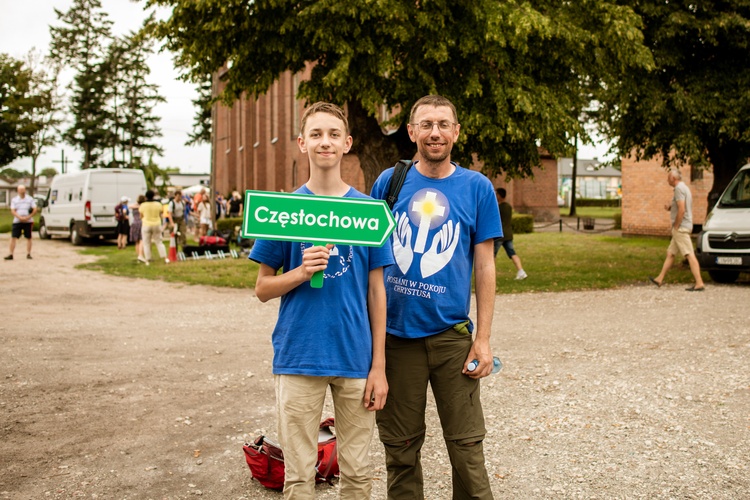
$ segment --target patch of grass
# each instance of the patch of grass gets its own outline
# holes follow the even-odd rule
[[[10,208],[0,208],[0,233],[10,233],[12,228],[13,215],[12,214]],[[38,212],[34,217],[34,221],[35,223],[34,228],[35,232],[38,228],[39,216]]]
[[[606,218],[613,218],[617,214],[621,214],[621,208],[617,207],[576,207],[576,216],[579,217]],[[569,208],[560,208],[560,216],[565,217],[569,216]]]
[[[501,248],[496,259],[497,281],[496,289],[499,294],[527,292],[548,292],[613,288],[647,282],[647,277],[658,275],[665,257],[668,240],[655,238],[631,238],[547,232],[515,235],[514,245],[529,276],[525,281],[515,281],[515,268]],[[125,250],[118,250],[113,242],[107,242],[82,250],[83,254],[100,256],[96,262],[77,266],[81,268],[100,271],[111,275],[234,288],[253,288],[257,278],[258,264],[245,258],[188,261],[165,264],[154,250],[155,260],[149,267],[138,263],[132,245]],[[667,276],[666,283],[692,283],[692,276],[687,266],[678,261]]]
[[[669,240],[654,238],[628,238],[552,232],[514,235],[514,246],[529,277],[521,281],[515,281],[516,269],[502,248],[498,253],[496,263],[498,293],[509,293],[604,289],[647,282],[647,276],[655,276],[661,271]],[[693,283],[692,276],[687,265],[678,260],[668,274],[665,283]],[[704,279],[709,279],[704,272]]]
[[[77,268],[100,271],[110,275],[196,284],[235,288],[253,288],[257,279],[258,265],[253,261],[243,258],[235,259],[189,260],[167,264],[158,257],[158,253],[153,249],[153,260],[148,267],[137,261],[134,247],[130,246],[125,250],[118,250],[115,244],[91,247],[81,251],[83,255],[95,255],[101,257],[96,262],[78,265]]]

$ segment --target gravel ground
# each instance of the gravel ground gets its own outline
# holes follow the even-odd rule
[[[270,335],[279,301],[261,305],[252,292],[111,277],[73,267],[86,260],[64,240],[34,241],[34,260],[1,261],[0,384],[0,499],[182,499],[198,497],[221,499],[281,499],[252,480],[242,454],[242,443],[260,433],[275,434]],[[732,286],[710,285],[706,293],[686,293],[683,286],[638,286],[606,291],[510,295],[497,298],[492,345],[506,365],[501,373],[484,380],[482,389],[488,430],[485,450],[495,498],[688,498],[741,499],[750,497],[750,373],[750,283]],[[450,468],[433,404],[428,409],[428,438],[423,453],[427,499],[450,499]],[[374,498],[386,498],[382,448],[376,436],[372,443]],[[318,486],[318,499],[335,499],[336,487]],[[0,248],[7,249],[8,235],[0,235]],[[23,257],[24,241],[15,254]]]

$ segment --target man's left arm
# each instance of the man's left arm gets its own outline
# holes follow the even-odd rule
[[[477,379],[490,375],[493,367],[493,361],[490,343],[491,330],[496,292],[496,281],[494,251],[494,242],[491,238],[475,245],[474,252],[475,283],[477,307],[477,318],[474,342],[464,366],[474,359],[479,360],[479,366],[472,372],[463,371],[469,377]]]

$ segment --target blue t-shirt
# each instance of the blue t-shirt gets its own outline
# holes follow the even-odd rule
[[[471,282],[474,256],[474,245],[502,235],[498,206],[491,182],[481,173],[465,169],[455,164],[456,169],[448,178],[434,179],[423,176],[414,166],[409,170],[393,211],[397,226],[391,237],[396,264],[386,269],[384,273],[388,307],[387,326],[388,333],[407,338],[421,338],[439,333],[470,319]],[[394,168],[390,168],[381,174],[373,186],[372,197],[382,199],[387,195]],[[473,332],[473,323],[468,328]]]
[[[350,378],[366,378],[370,371],[372,356],[372,340],[367,303],[369,272],[374,269],[391,265],[393,260],[390,244],[379,247],[337,245],[332,249],[322,288],[313,289],[307,281],[281,297],[279,316],[272,335],[274,351],[273,373],[314,376],[334,376]],[[250,259],[287,272],[301,266],[304,249],[315,245],[309,243],[257,240],[252,248]],[[351,187],[344,197],[357,198],[370,198]],[[295,193],[313,195],[305,185]]]

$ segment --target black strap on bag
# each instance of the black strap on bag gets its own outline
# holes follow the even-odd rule
[[[390,209],[392,209],[398,199],[399,194],[401,190],[408,171],[413,163],[411,160],[399,160],[394,166],[394,172],[391,179],[388,193],[385,199]]]

